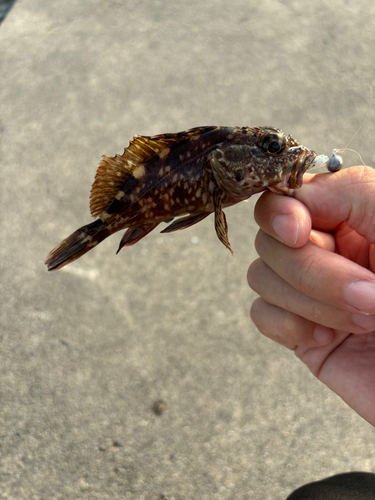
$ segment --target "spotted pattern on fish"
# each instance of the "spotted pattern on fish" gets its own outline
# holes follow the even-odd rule
[[[192,226],[213,213],[215,229],[219,240],[232,252],[228,237],[228,228],[223,209],[248,198],[252,195],[267,189],[288,194],[289,190],[301,187],[303,175],[316,157],[315,153],[300,145],[290,136],[286,136],[278,129],[267,127],[227,127],[210,126],[195,128],[174,134],[133,137],[122,155],[103,156],[99,164],[90,195],[90,212],[96,221],[77,230],[51,251],[46,260],[49,270],[59,269],[78,258],[109,236],[122,229],[127,228],[118,250],[136,243],[162,222],[170,222],[177,217],[163,232],[171,232]]]

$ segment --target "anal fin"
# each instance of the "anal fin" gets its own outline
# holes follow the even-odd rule
[[[192,226],[206,218],[211,213],[201,213],[203,214],[193,215],[189,215],[181,217],[171,224],[168,227],[161,231],[161,233],[168,233],[187,228]]]
[[[133,245],[139,241],[152,231],[159,224],[147,224],[149,225],[128,228],[122,238],[118,249],[116,253],[117,255],[121,249],[128,247]]]

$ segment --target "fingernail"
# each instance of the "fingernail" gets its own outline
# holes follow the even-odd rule
[[[322,345],[328,344],[332,339],[333,335],[333,333],[331,329],[323,326],[321,325],[316,325],[313,335],[314,340],[319,344]]]
[[[359,326],[364,329],[370,331],[375,329],[375,315],[361,315],[353,314],[352,316],[352,320],[355,325]]]
[[[375,314],[375,282],[356,281],[351,283],[346,287],[345,294],[345,300],[347,304],[355,308],[361,312],[365,314]]]
[[[299,228],[299,224],[298,220],[295,216],[291,215],[276,215],[272,221],[272,227],[275,232],[279,237],[282,242],[289,246],[294,245],[297,241]]]

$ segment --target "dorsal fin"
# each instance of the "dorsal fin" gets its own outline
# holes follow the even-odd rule
[[[158,153],[170,145],[170,141],[156,140],[152,140],[153,138],[141,136],[135,136],[130,142],[129,147],[125,149],[123,155],[117,155],[113,157],[103,155],[97,169],[95,179],[90,192],[90,212],[93,217],[98,217],[111,202],[126,181],[131,178],[135,169],[147,159]]]
[[[196,127],[196,128],[174,134],[165,134],[153,136],[138,136],[133,137],[122,155],[117,155],[113,157],[103,155],[97,169],[95,179],[90,192],[90,212],[93,217],[98,217],[112,201],[126,181],[132,177],[136,169],[155,154],[160,154],[162,151],[183,140],[190,139],[201,134],[204,129],[211,130],[217,127]]]

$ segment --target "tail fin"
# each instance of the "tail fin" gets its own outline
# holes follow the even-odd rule
[[[80,257],[106,238],[110,233],[105,229],[106,225],[99,219],[92,223],[84,226],[78,229],[51,251],[47,257],[45,263],[48,267],[48,271],[57,270],[72,262]]]

